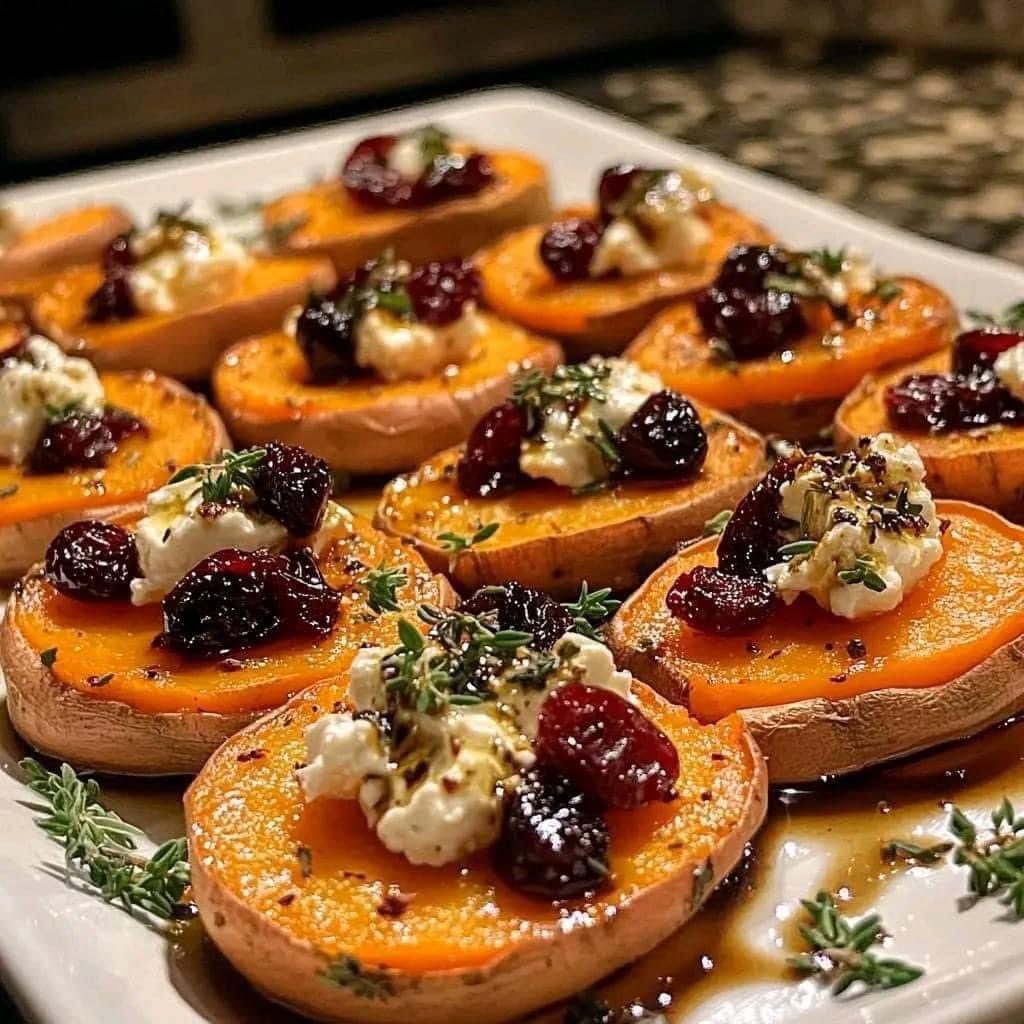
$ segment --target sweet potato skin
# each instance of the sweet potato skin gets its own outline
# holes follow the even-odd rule
[[[368,211],[350,198],[339,181],[329,181],[268,203],[263,213],[268,229],[299,220],[299,226],[289,235],[283,250],[292,255],[319,255],[329,258],[339,273],[346,272],[375,257],[384,249],[393,248],[398,258],[419,264],[435,260],[466,258],[507,231],[544,220],[551,214],[547,174],[542,164],[527,155],[511,152],[497,152],[490,154],[499,179],[479,193],[412,210]]]
[[[589,923],[571,930],[557,927],[558,908],[512,892],[494,879],[485,854],[446,868],[418,869],[381,848],[353,804],[325,800],[304,809],[290,766],[303,752],[302,727],[345,693],[341,682],[302,693],[286,708],[247,728],[216,753],[185,796],[195,901],[211,937],[232,963],[267,995],[317,1019],[398,1024],[414,1018],[426,1024],[498,1024],[577,991],[653,947],[696,911],[712,888],[739,859],[744,844],[763,819],[766,791],[762,759],[736,718],[720,723],[715,734],[699,730],[640,684],[640,700],[658,720],[663,707],[684,763],[678,803],[612,814],[614,889],[581,907]],[[351,988],[326,984],[320,973],[339,954],[354,956],[383,988],[384,998],[365,998]],[[242,890],[237,881],[241,864],[230,834],[245,834],[255,824],[261,857],[251,868],[274,884]],[[691,814],[714,824],[712,834],[689,834],[673,853],[663,853],[653,832],[674,834],[673,816]],[[390,883],[416,895],[405,914],[386,920],[373,909]],[[304,877],[293,854],[298,841],[310,850],[311,871]],[[232,811],[219,812],[227,788],[238,796]],[[267,752],[260,760],[243,762],[239,755],[256,748]],[[711,869],[712,883],[697,886],[703,868]],[[480,936],[473,942],[457,942],[461,930]],[[493,909],[485,915],[476,909],[482,900]],[[710,802],[700,798],[704,786],[713,794]],[[609,903],[617,908],[614,914],[600,912]]]
[[[708,285],[729,249],[738,241],[767,242],[774,240],[766,229],[737,210],[718,203],[709,203],[702,212],[712,233],[699,264],[693,268],[651,273],[629,278],[565,283],[554,280],[540,260],[538,249],[546,227],[536,226],[511,233],[480,255],[477,261],[484,283],[484,295],[489,305],[501,315],[540,332],[559,337],[573,359],[595,353],[616,354],[665,306]],[[564,212],[571,215],[594,216],[594,209],[582,206]]]
[[[1024,572],[1007,557],[1020,530],[990,511],[959,502],[940,502],[939,514],[951,520],[946,557],[894,613],[850,624],[819,611],[808,602],[787,610],[792,623],[805,616],[807,641],[797,642],[785,622],[737,637],[697,638],[664,609],[664,597],[679,573],[697,563],[713,564],[715,541],[702,541],[669,559],[619,610],[609,629],[609,643],[619,663],[644,676],[667,698],[684,703],[703,719],[738,709],[766,756],[772,783],[811,781],[826,775],[843,774],[973,734],[1024,709]],[[994,590],[1010,584],[990,581],[986,589],[966,590],[966,581],[993,568],[991,563],[1003,565],[1015,588],[1005,600],[1006,621],[977,623],[977,637],[965,648],[962,626],[954,630],[949,609],[956,605],[953,588],[966,595],[959,619],[969,624],[975,622],[974,603],[983,604]],[[927,629],[957,638],[923,661]],[[989,529],[1010,540],[982,560],[976,552]],[[898,635],[892,618],[901,614],[909,625],[899,650],[887,651],[886,634]],[[860,635],[867,653],[860,663],[849,651],[847,637]],[[753,691],[734,686],[745,659]],[[773,687],[769,682],[773,665],[783,666]]]
[[[488,329],[476,352],[460,367],[450,367],[437,376],[423,380],[389,383],[374,377],[324,387],[309,383],[306,365],[294,340],[282,333],[245,340],[224,353],[214,372],[215,399],[233,434],[243,444],[261,444],[273,439],[300,445],[327,460],[334,469],[356,474],[391,474],[414,467],[437,451],[465,440],[477,420],[509,395],[516,372],[535,367],[549,372],[564,359],[558,344],[484,314]]]
[[[85,300],[103,280],[98,265],[73,268],[60,275],[31,301],[32,316],[41,330],[68,351],[89,358],[100,370],[150,369],[187,381],[207,378],[221,352],[237,339],[277,329],[288,309],[304,300],[310,290],[324,291],[334,285],[334,270],[326,260],[257,258],[246,269],[239,292],[214,305],[174,314],[144,315],[109,324],[91,324],[84,321]]]
[[[601,493],[576,496],[561,488],[542,484],[495,499],[470,499],[461,493],[453,476],[460,449],[451,449],[428,461],[419,471],[399,478],[386,487],[374,521],[380,527],[415,544],[429,565],[450,575],[458,589],[468,592],[484,584],[514,580],[562,597],[575,596],[584,579],[593,587],[609,586],[621,591],[636,586],[679,542],[699,535],[708,519],[733,504],[756,482],[764,468],[764,440],[757,434],[716,410],[698,409],[709,436],[709,453],[703,472],[694,480],[678,485],[624,484]],[[470,536],[484,524],[500,523],[492,538],[450,557],[437,536],[445,531]]]
[[[926,468],[928,486],[936,496],[969,501],[988,506],[1017,521],[1024,519],[1024,428],[1006,426],[984,427],[964,432],[929,434],[897,430],[889,422],[882,398],[887,387],[914,373],[944,373],[949,371],[949,352],[943,351],[899,368],[865,377],[843,402],[836,413],[834,424],[835,443],[841,451],[853,447],[860,436],[886,431],[917,447]]]

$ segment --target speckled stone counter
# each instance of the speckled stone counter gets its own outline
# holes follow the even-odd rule
[[[792,61],[770,46],[730,49],[720,54],[563,80],[555,83],[565,91],[639,120],[657,131],[706,148],[748,166],[774,174],[873,217],[965,248],[990,252],[1024,264],[1024,61],[971,57],[932,59],[893,52],[855,52],[834,47],[811,61]]]

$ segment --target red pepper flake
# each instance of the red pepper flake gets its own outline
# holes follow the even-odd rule
[[[152,665],[147,667],[143,671],[143,673],[148,680],[154,681],[166,678],[167,673],[165,669],[159,666]]]
[[[769,660],[773,660],[778,657],[783,653],[782,649],[776,649],[769,653],[768,658]]]
[[[295,900],[298,894],[294,891],[287,892],[279,898],[278,903],[283,907],[290,906]]]
[[[939,529],[940,535],[944,535],[947,532],[951,525],[951,520],[944,518],[940,518],[939,523]]]
[[[710,757],[712,761],[725,761],[725,756],[722,752],[715,751],[711,753]]]
[[[397,885],[389,885],[387,892],[376,909],[381,916],[393,918],[401,917],[414,899],[415,895],[404,893]]]
[[[241,763],[245,763],[261,759],[267,755],[268,751],[262,748],[255,748],[250,750],[241,752],[237,755],[236,760]]]
[[[298,859],[302,876],[304,879],[308,879],[312,874],[312,852],[309,847],[300,844],[296,849],[296,855]]]
[[[853,638],[847,642],[847,652],[850,657],[854,659],[862,659],[866,657],[867,653],[867,649],[864,641],[858,638]]]
[[[114,677],[114,673],[107,673],[101,676],[91,676],[87,677],[86,681],[89,686],[95,688],[100,688],[109,684]]]
[[[753,642],[746,642],[746,651],[753,656],[761,654],[762,650],[760,646]]]
[[[824,649],[829,652],[833,651],[835,647],[835,642],[829,641],[824,644]]]
[[[830,681],[837,683],[842,683],[846,681],[848,677],[846,673],[840,673],[830,677]]]
[[[236,672],[244,668],[244,662],[236,658],[226,657],[221,660],[218,664],[219,670],[223,672]]]

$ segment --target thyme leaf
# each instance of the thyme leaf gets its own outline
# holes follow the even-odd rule
[[[436,538],[441,542],[442,550],[455,555],[485,541],[494,535],[499,528],[500,524],[496,522],[492,522],[481,527],[475,533],[468,537],[449,531],[439,534]]]
[[[946,854],[953,850],[954,844],[950,842],[937,842],[926,847],[908,840],[892,839],[884,844],[881,849],[881,859],[889,865],[901,861],[916,865],[933,866],[942,862]]]
[[[705,522],[702,534],[703,537],[718,536],[723,534],[731,519],[733,513],[731,509],[724,509]]]
[[[1009,907],[1018,919],[1024,917],[1024,816],[1018,816],[1011,801],[1005,797],[991,815],[991,829],[980,832],[971,820],[957,807],[952,808],[949,829],[957,842],[953,852],[953,863],[969,867],[968,891],[978,898],[999,894],[1003,904]]]
[[[397,591],[408,584],[409,580],[407,570],[403,567],[389,567],[383,560],[378,567],[367,572],[358,582],[365,589],[369,608],[378,613],[398,610]]]
[[[860,555],[856,560],[854,568],[846,570],[842,570],[837,573],[837,578],[842,582],[848,585],[863,584],[867,589],[878,593],[882,592],[887,588],[887,584],[883,577],[878,573],[876,564],[870,555]]]
[[[347,954],[343,954],[333,960],[318,974],[326,983],[337,987],[348,988],[357,996],[361,998],[384,1001],[394,994],[394,987],[388,975],[382,971],[368,971],[358,958]]]
[[[607,587],[590,591],[588,581],[583,581],[576,601],[562,604],[573,618],[576,632],[596,640],[595,627],[607,621],[622,603],[612,596],[611,588]]]
[[[204,503],[222,504],[230,498],[233,491],[242,487],[252,487],[253,483],[252,473],[266,455],[265,448],[252,448],[241,451],[223,451],[220,461],[211,464],[186,466],[176,472],[167,483],[174,484],[191,479],[198,479]]]

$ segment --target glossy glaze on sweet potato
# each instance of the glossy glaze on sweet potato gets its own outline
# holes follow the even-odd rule
[[[429,378],[389,382],[374,375],[328,385],[311,383],[307,364],[294,340],[282,332],[249,339],[232,347],[218,362],[213,381],[216,403],[238,441],[254,445],[273,439],[301,445],[326,459],[336,469],[354,473],[393,473],[413,467],[437,451],[463,441],[478,419],[509,395],[516,372],[534,367],[549,371],[563,361],[560,347],[555,343],[483,313],[487,330],[468,359]]]
[[[930,374],[950,372],[949,351],[942,351],[908,365],[883,373],[868,375],[845,399],[835,417],[834,443],[841,449],[852,447],[860,436],[886,431],[916,447],[926,468],[928,486],[936,496],[966,500],[994,508],[1015,521],[1024,519],[1024,428],[1000,425],[938,434],[901,430],[891,425],[884,404],[885,389],[914,373]]]
[[[486,524],[500,524],[493,536],[455,556],[451,576],[461,589],[513,580],[562,595],[575,594],[581,582],[624,589],[637,585],[680,541],[699,536],[707,519],[739,499],[764,470],[764,439],[731,418],[706,407],[698,407],[709,441],[709,452],[703,471],[690,482],[661,484],[630,481],[596,493],[575,496],[569,489],[542,482],[493,498],[469,498],[461,492],[454,477],[460,449],[440,453],[415,472],[395,479],[385,490],[374,521],[381,527],[416,544],[428,563],[440,570],[449,565],[449,553],[444,550],[438,535],[449,532],[468,538]]]

